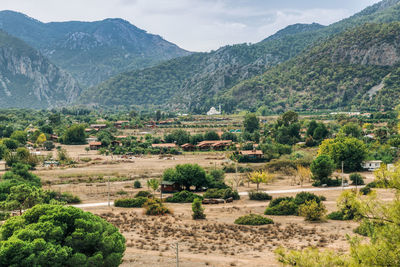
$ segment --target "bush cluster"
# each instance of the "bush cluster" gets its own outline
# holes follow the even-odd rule
[[[140,192],[136,193],[135,198],[142,197],[151,198],[153,195],[148,191],[138,191]]]
[[[134,208],[141,208],[147,202],[148,198],[146,197],[138,197],[136,198],[124,198],[115,200],[114,204],[115,206],[115,207]]]
[[[152,215],[156,216],[159,215],[163,215],[171,213],[171,211],[166,207],[163,204],[160,199],[149,199],[144,203],[145,213],[147,215]]]
[[[264,192],[250,191],[249,193],[248,191],[249,199],[251,200],[255,200],[260,201],[269,200],[273,199],[271,198],[273,197],[268,194]]]
[[[134,183],[134,188],[136,188],[137,189],[142,187],[140,181],[136,180]]]
[[[312,193],[306,192],[302,192],[297,194],[295,198],[291,197],[282,197],[274,199],[270,202],[268,207],[266,208],[265,213],[267,215],[297,215],[299,206],[304,204],[309,201],[314,201],[318,203],[327,199],[323,196],[318,196]]]
[[[165,201],[167,202],[176,203],[191,203],[195,200],[193,199],[203,199],[203,197],[188,191],[184,190],[185,191],[178,192],[173,194],[173,196],[167,197]]]
[[[240,197],[237,191],[234,191],[230,188],[226,188],[228,189],[208,189],[203,195],[204,198],[219,199],[225,199],[232,198],[235,200],[239,200],[240,198]]]
[[[236,219],[234,223],[236,224],[243,225],[261,225],[272,224],[274,223],[272,219],[264,217],[260,215],[256,214],[249,214],[240,217]]]

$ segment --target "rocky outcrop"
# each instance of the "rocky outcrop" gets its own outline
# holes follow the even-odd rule
[[[73,103],[80,93],[80,88],[77,83],[70,74],[60,69],[45,58],[37,51],[31,48],[23,42],[4,33],[0,33],[0,103],[2,107],[41,108],[64,106]]]

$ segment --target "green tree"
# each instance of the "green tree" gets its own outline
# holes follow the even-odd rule
[[[30,208],[37,204],[42,203],[45,195],[42,189],[38,187],[33,186],[26,184],[21,184],[10,188],[10,193],[5,201],[0,204],[1,207],[6,210],[19,210],[20,214],[22,214],[22,210]]]
[[[255,114],[253,113],[249,113],[245,115],[244,122],[244,127],[246,132],[252,133],[258,130],[259,130],[260,127],[259,120]]]
[[[319,155],[311,164],[310,169],[312,174],[312,178],[315,180],[323,181],[325,179],[329,178],[335,169],[335,165],[333,160],[327,155]]]
[[[202,206],[202,200],[199,198],[195,198],[193,201],[192,206],[192,210],[193,212],[192,217],[194,220],[201,219],[205,219],[206,217],[206,215],[204,213],[204,208]]]
[[[125,250],[125,239],[119,232],[117,228],[99,217],[74,207],[67,207],[59,205],[38,205],[20,215],[9,219],[1,226],[0,231],[1,238],[0,245],[0,266],[7,266],[105,266],[116,267],[120,265],[122,261],[123,254]]]
[[[85,130],[85,126],[81,124],[74,124],[66,130],[62,138],[63,142],[66,144],[76,145],[77,144],[85,144],[86,142]]]
[[[367,155],[367,148],[363,141],[353,137],[338,137],[333,140],[329,139],[324,140],[320,145],[318,155],[329,155],[332,160],[333,158],[336,168],[341,168],[342,161],[344,164],[344,171],[349,172],[357,171],[361,170],[361,163],[366,159]]]
[[[196,164],[180,164],[175,167],[175,169],[167,169],[163,174],[163,180],[175,182],[177,185],[189,191],[191,186],[195,186],[197,190],[208,185],[208,181],[206,177],[206,173],[203,168]]]
[[[346,124],[340,129],[339,134],[342,134],[348,137],[351,137],[358,138],[362,137],[362,131],[361,127],[357,124],[352,122],[350,122]]]
[[[155,192],[158,188],[160,184],[159,180],[157,179],[151,179],[147,181],[148,188],[149,186],[153,191],[153,195],[155,195]]]
[[[171,143],[176,142],[177,145],[182,145],[186,143],[189,143],[190,139],[190,133],[186,131],[182,130],[174,130],[169,134],[165,136],[165,138],[166,142]]]
[[[53,142],[51,141],[46,141],[43,143],[43,147],[48,151],[50,151],[55,148],[55,146]]]
[[[6,138],[2,140],[3,144],[8,148],[6,149],[13,150],[17,149],[18,145],[18,142],[16,140],[8,138]]]
[[[17,141],[19,143],[23,145],[26,144],[27,140],[28,140],[27,137],[27,133],[24,131],[16,131],[12,133],[10,138]]]
[[[207,140],[220,140],[220,138],[218,134],[214,131],[209,131],[204,134],[204,139]]]
[[[4,158],[8,151],[7,147],[5,145],[1,144],[0,145],[0,160]]]
[[[267,172],[263,171],[254,171],[248,175],[248,178],[249,180],[257,185],[257,189],[255,190],[259,191],[259,186],[261,183],[265,183],[266,184],[272,181],[274,177],[273,175]]]

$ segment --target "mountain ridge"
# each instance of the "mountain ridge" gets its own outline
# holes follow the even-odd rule
[[[43,23],[24,14],[12,11],[0,11],[0,28],[12,35],[19,38],[38,50],[56,64],[70,73],[84,86],[92,86],[112,76],[124,71],[146,67],[154,65],[162,61],[191,54],[192,53],[180,48],[176,45],[165,40],[161,36],[147,33],[147,31],[138,28],[126,20],[115,18],[106,19],[99,21],[89,22],[75,21]]]

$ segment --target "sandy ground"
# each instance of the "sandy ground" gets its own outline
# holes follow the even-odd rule
[[[127,248],[122,266],[176,266],[176,243],[179,243],[180,267],[215,266],[279,266],[273,251],[280,246],[296,249],[300,249],[310,246],[333,249],[342,252],[349,250],[346,235],[353,235],[353,230],[358,224],[354,222],[328,221],[320,223],[305,222],[303,218],[295,216],[268,216],[274,220],[274,225],[255,227],[234,225],[234,220],[240,216],[250,213],[263,214],[268,202],[251,201],[244,195],[241,200],[226,204],[204,206],[207,220],[195,221],[191,219],[191,204],[166,204],[173,211],[172,215],[157,217],[143,215],[143,209],[128,209],[109,207],[83,208],[85,210],[98,214],[118,227],[126,238]],[[133,195],[140,189],[133,189],[133,180],[139,180],[145,187],[147,179],[161,176],[164,170],[183,163],[197,163],[206,168],[218,168],[227,163],[225,153],[191,153],[177,156],[167,159],[156,156],[147,156],[139,158],[123,159],[116,157],[98,155],[96,151],[85,152],[84,146],[65,146],[70,156],[75,159],[89,157],[93,160],[88,163],[80,163],[73,167],[59,167],[52,169],[39,168],[34,172],[41,177],[45,188],[72,193],[79,196],[84,203],[106,202],[108,193],[108,179],[110,179],[110,200]],[[278,175],[271,184],[259,186],[261,190],[280,190],[302,188],[297,184],[293,184],[291,177]],[[327,197],[325,204],[329,212],[336,210],[336,200],[342,191],[326,191],[316,193]],[[391,200],[394,194],[386,190],[378,190],[380,199]],[[246,183],[239,186],[238,191],[243,192],[256,189],[255,185]],[[374,176],[370,173],[364,173],[367,182],[372,181]],[[273,197],[284,196],[294,196],[295,192],[285,194],[274,194]],[[233,181],[235,174],[227,174],[226,181]],[[302,186],[311,187],[309,182]]]

